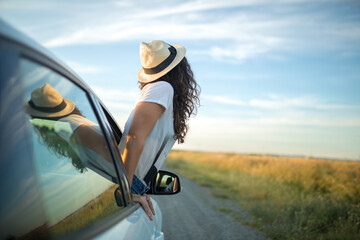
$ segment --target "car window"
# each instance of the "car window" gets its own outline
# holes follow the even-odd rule
[[[46,229],[53,236],[57,237],[67,235],[89,226],[121,210],[117,205],[114,198],[114,192],[118,185],[117,174],[103,132],[85,91],[58,73],[46,67],[27,59],[22,59],[20,65],[22,78],[25,85],[26,97],[25,108],[33,139],[33,151],[37,176],[46,212],[46,222],[38,226],[37,230]],[[40,116],[38,111],[47,109],[37,109],[38,105],[28,101],[35,98],[37,94],[43,94],[55,90],[64,99],[66,107],[74,107],[70,115],[60,117],[52,115],[53,111]]]

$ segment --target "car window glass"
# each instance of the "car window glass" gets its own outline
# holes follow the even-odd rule
[[[85,92],[80,88],[61,75],[46,67],[26,59],[21,59],[21,74],[25,85],[26,93],[25,99],[31,101],[25,103],[25,110],[28,115],[28,120],[33,136],[33,149],[36,169],[40,188],[47,215],[47,222],[37,227],[42,228],[46,227],[53,236],[62,236],[76,231],[99,221],[121,210],[117,205],[114,198],[114,192],[118,185],[117,174],[102,131]],[[65,101],[57,106],[44,104],[51,100],[53,95]]]

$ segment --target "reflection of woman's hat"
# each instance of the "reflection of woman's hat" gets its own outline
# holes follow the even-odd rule
[[[42,87],[35,89],[31,94],[31,100],[25,104],[25,106],[27,113],[34,117],[44,117],[48,118],[61,117],[68,115],[75,109],[75,105],[72,101],[67,99],[63,99],[61,95],[46,82]]]
[[[186,50],[183,46],[179,45],[175,45],[171,46],[163,41],[155,40],[148,43],[144,43],[144,42],[140,44],[140,58],[142,66],[138,74],[138,78],[140,82],[145,83],[153,81],[161,77],[167,73],[177,65],[184,58]]]

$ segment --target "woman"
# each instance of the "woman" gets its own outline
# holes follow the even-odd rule
[[[152,220],[151,210],[155,215],[151,202],[150,197],[145,194],[149,188],[149,177],[159,169],[175,142],[183,143],[188,130],[187,122],[190,116],[195,113],[199,104],[199,97],[200,89],[194,78],[192,70],[185,56],[185,47],[178,45],[171,46],[163,41],[157,40],[148,43],[141,43],[140,48],[140,58],[142,66],[138,74],[138,79],[140,84],[141,92],[137,100],[136,105],[129,118],[125,126],[124,133],[119,145],[119,148],[123,158],[124,164],[129,180],[134,200],[139,202]]]

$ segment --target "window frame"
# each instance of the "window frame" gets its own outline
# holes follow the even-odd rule
[[[120,152],[118,148],[117,138],[115,136],[114,131],[117,130],[113,128],[117,128],[120,132],[122,134],[118,126],[111,125],[116,123],[109,113],[105,109],[101,104],[96,97],[87,93],[89,99],[92,105],[93,109],[96,109],[95,114],[98,119],[99,124],[103,131],[108,145],[110,150],[114,165],[117,171],[119,184],[126,191],[122,191],[123,201],[126,207],[132,202],[130,193],[129,184],[124,166],[123,166]],[[121,176],[120,173],[124,173]]]

